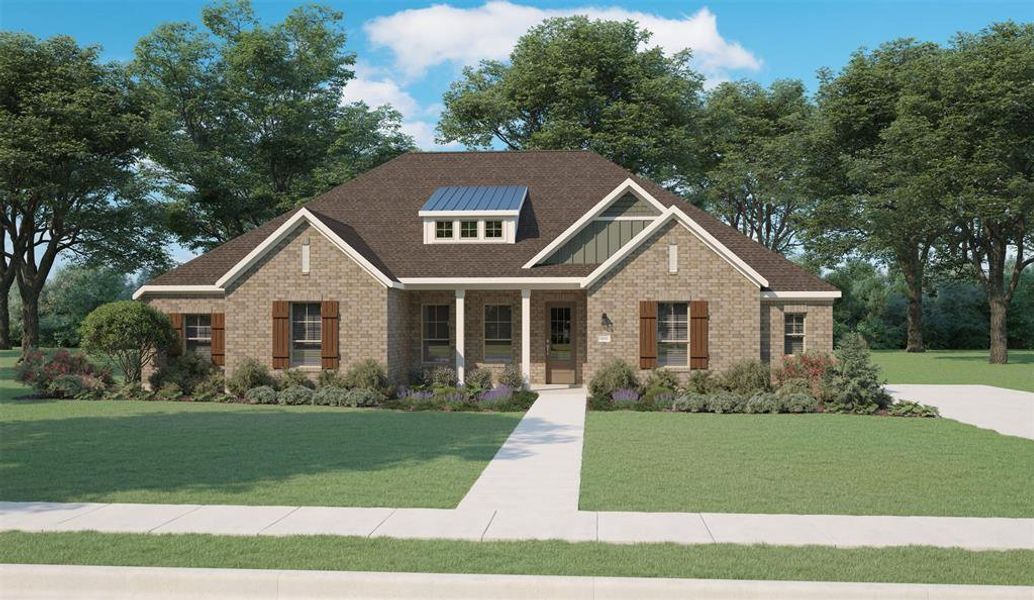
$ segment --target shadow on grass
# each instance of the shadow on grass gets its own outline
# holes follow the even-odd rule
[[[955,354],[930,354],[933,360],[941,360],[958,361],[979,364],[986,364],[991,365],[988,361],[989,355],[967,356],[962,356]],[[1034,353],[1030,352],[1009,352],[1007,365],[1016,364],[1023,365],[1030,364],[1034,364]]]
[[[440,458],[488,462],[521,417],[513,414],[416,413],[257,408],[220,412],[213,410],[0,422],[0,499],[24,501],[80,501],[104,499],[120,492],[175,493],[179,502],[195,491],[210,500],[260,490],[267,500],[293,502],[336,493],[346,494],[370,480],[354,475],[380,472],[376,484],[388,487],[414,485],[430,491],[455,484],[456,472],[468,473],[470,468],[441,467]],[[281,482],[303,475],[318,475],[304,484],[294,481],[278,488]],[[340,502],[326,497],[314,504],[334,505]],[[418,469],[425,464],[430,468],[426,473]]]

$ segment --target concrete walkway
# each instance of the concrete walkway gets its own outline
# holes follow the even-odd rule
[[[457,507],[462,510],[474,510],[487,509],[536,511],[543,510],[576,511],[578,507],[585,414],[585,392],[582,388],[539,390],[540,396]]]
[[[1008,435],[1034,439],[1034,393],[1013,390],[985,385],[947,385],[891,384],[886,389],[897,398],[914,401],[938,407],[942,416]]]
[[[1034,596],[1034,587],[912,584],[638,578],[504,575],[484,575],[268,570],[39,565],[0,565],[0,599],[60,598],[65,599],[102,598],[106,600],[198,599],[205,598],[261,600],[356,599],[369,600],[411,598],[470,600],[547,598],[574,600],[697,598],[747,600],[771,600],[813,598],[836,598],[844,600],[885,598],[926,600],[949,599],[1028,600]]]

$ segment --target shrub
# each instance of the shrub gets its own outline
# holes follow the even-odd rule
[[[771,390],[771,370],[769,366],[757,360],[748,359],[736,362],[722,373],[719,379],[719,384],[722,389],[740,394],[749,396],[759,392],[766,392]]]
[[[677,375],[671,370],[663,368],[654,368],[650,373],[644,386],[646,389],[655,388],[662,388],[674,392],[679,389],[680,383]]]
[[[217,370],[213,370],[205,379],[195,385],[191,395],[194,401],[201,402],[209,402],[224,401],[228,398],[225,393],[225,378],[221,371]]]
[[[686,387],[687,391],[699,394],[709,394],[720,390],[718,378],[713,376],[713,371],[705,371],[697,370],[691,372]]]
[[[316,387],[314,382],[308,376],[304,371],[296,368],[291,368],[283,371],[276,379],[276,386],[278,390],[285,390],[291,387],[300,386],[312,389]]]
[[[313,396],[313,403],[317,405],[328,406],[348,406],[348,396],[349,390],[343,387],[331,385],[321,385],[315,392]]]
[[[475,402],[468,398],[467,394],[463,391],[454,387],[438,387],[434,390],[432,399],[436,407],[443,407],[452,410],[468,410],[476,406]]]
[[[721,391],[709,396],[708,410],[718,414],[743,412],[743,410],[746,398],[740,394],[730,391]]]
[[[110,390],[104,394],[104,399],[115,401],[143,401],[152,399],[152,394],[142,388],[139,383],[127,383]]]
[[[454,368],[447,366],[438,366],[425,373],[424,381],[435,387],[454,387],[457,383],[457,375]]]
[[[641,405],[639,393],[633,389],[618,389],[613,392],[611,396],[612,404],[615,409],[622,410],[627,410],[638,409]]]
[[[62,398],[72,398],[82,391],[91,390],[101,391],[112,383],[110,371],[94,366],[83,353],[71,353],[65,350],[58,350],[49,357],[42,352],[35,350],[27,353],[16,367],[15,378],[22,383],[32,386],[36,392],[53,395]],[[78,382],[73,383],[66,376],[74,376],[80,378]],[[72,391],[73,387],[80,388],[80,392],[64,395]],[[89,382],[81,379],[90,377]]]
[[[352,407],[371,407],[379,405],[384,399],[383,395],[379,392],[375,390],[364,388],[356,388],[348,391],[345,397],[345,402],[341,405],[346,405]]]
[[[922,404],[910,401],[898,401],[887,407],[887,414],[891,416],[904,417],[910,417],[933,418],[939,416],[939,411],[936,407]]]
[[[498,384],[507,386],[513,390],[521,390],[525,388],[526,384],[519,365],[509,364],[504,367],[498,377]]]
[[[808,393],[794,393],[778,396],[781,404],[780,408],[781,412],[794,413],[806,413],[817,412],[820,402]]]
[[[492,388],[492,372],[484,368],[474,368],[465,374],[465,386],[477,394],[481,392]]]
[[[811,395],[812,388],[808,380],[801,378],[790,378],[782,381],[775,393],[780,396],[784,396],[796,394],[806,394]]]
[[[313,403],[313,390],[307,387],[300,385],[293,385],[280,391],[277,395],[278,403],[284,405],[301,405]]]
[[[246,400],[253,404],[277,404],[277,392],[271,385],[261,385],[249,389],[243,394]]]
[[[506,409],[510,410],[528,410],[538,398],[538,393],[526,389],[516,390],[513,397],[512,405]]]
[[[829,398],[825,405],[827,411],[863,414],[870,414],[887,407],[891,402],[891,397],[884,389],[878,366],[873,363],[864,339],[859,334],[847,334],[841,338],[840,346],[836,351],[837,362],[830,371],[829,382]]]
[[[184,395],[183,391],[179,384],[172,382],[167,382],[154,392],[154,397],[156,400],[167,401],[176,401],[182,399]]]
[[[347,388],[345,376],[336,370],[322,370],[318,378],[318,387]]]
[[[498,410],[511,404],[513,399],[514,393],[513,388],[504,384],[500,384],[494,388],[484,392],[480,395],[479,404],[482,408],[490,410]]]
[[[805,391],[820,399],[826,399],[826,383],[828,375],[835,364],[834,358],[828,354],[812,351],[796,355],[784,357],[781,367],[774,370],[773,375],[776,386],[782,388],[788,381],[801,380],[807,382],[809,389]]]
[[[676,392],[671,388],[660,386],[654,386],[647,389],[643,395],[640,410],[667,410],[671,408],[676,397]]]
[[[183,394],[192,395],[196,386],[209,377],[215,368],[211,361],[193,352],[186,352],[181,355],[168,360],[166,364],[158,368],[151,376],[149,380],[153,389],[159,389],[170,383],[177,385]]]
[[[710,399],[708,395],[694,392],[690,392],[677,398],[672,405],[672,410],[679,412],[689,412],[696,413],[705,412],[709,409]]]
[[[772,413],[776,413],[780,412],[782,406],[782,402],[774,393],[768,392],[759,392],[748,399],[743,407],[744,412],[753,414]]]
[[[384,367],[372,359],[366,359],[352,366],[345,375],[345,381],[346,387],[373,390],[381,390],[387,386],[387,378]]]
[[[272,388],[275,382],[265,365],[254,359],[249,358],[241,362],[226,381],[226,386],[230,393],[238,397],[245,396],[248,391],[254,388],[267,386]]]
[[[126,383],[140,382],[143,365],[154,361],[159,352],[177,342],[177,337],[173,331],[168,317],[149,305],[129,300],[104,304],[92,311],[84,320],[80,328],[81,344],[84,350],[105,355],[122,370]]]
[[[45,391],[49,396],[57,398],[72,399],[90,393],[83,381],[82,376],[71,374],[62,374],[50,380]]]
[[[590,396],[597,399],[610,399],[615,391],[624,389],[631,390],[638,390],[639,382],[634,369],[626,362],[620,359],[614,359],[601,367],[593,376],[589,385]]]

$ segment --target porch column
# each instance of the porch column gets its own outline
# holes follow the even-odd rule
[[[531,335],[531,289],[521,289],[521,372],[525,383],[530,385]]]
[[[465,346],[465,329],[464,290],[460,289],[455,291],[456,299],[456,337],[455,360],[457,379],[460,384],[464,384],[465,356],[464,358]]]

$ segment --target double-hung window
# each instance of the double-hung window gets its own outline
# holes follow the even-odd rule
[[[435,235],[436,239],[453,239],[453,221],[435,221]]]
[[[805,315],[801,313],[787,313],[784,317],[784,355],[794,355],[803,353],[805,349]]]
[[[485,305],[484,334],[484,361],[489,362],[510,362],[512,358],[512,308],[508,305]]]
[[[292,367],[319,367],[321,363],[322,328],[320,303],[293,303],[291,307],[291,348],[290,363]]]
[[[211,314],[189,314],[184,316],[185,349],[189,352],[192,352],[208,360],[211,360],[211,347],[212,343],[211,322]]]
[[[683,302],[669,303],[661,303],[657,304],[657,366],[685,367],[689,365],[689,350],[688,303]]]
[[[426,363],[449,363],[451,358],[450,353],[449,312],[449,305],[424,305],[422,311],[422,360]]]

